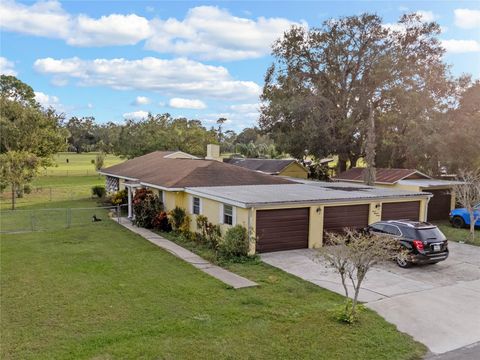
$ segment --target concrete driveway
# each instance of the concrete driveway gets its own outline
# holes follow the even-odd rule
[[[467,346],[480,341],[480,247],[450,242],[450,257],[445,261],[434,265],[418,266],[407,269],[401,269],[393,263],[377,266],[368,273],[359,297],[370,308],[376,311],[388,321],[396,325],[400,331],[405,332],[424,344],[436,355]],[[304,249],[262,254],[261,257],[264,262],[318,285],[343,295],[344,292],[338,275],[316,258],[314,250]]]

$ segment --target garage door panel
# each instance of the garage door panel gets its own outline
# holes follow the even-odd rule
[[[450,191],[446,189],[438,190],[428,190],[428,189],[424,191],[431,192],[433,196],[430,200],[428,206],[428,221],[437,220],[443,220],[448,219],[451,208],[451,196]]]
[[[259,210],[256,213],[256,218],[257,252],[261,252],[278,251],[304,248],[308,247],[309,212],[309,208],[299,208],[297,209]]]
[[[420,213],[420,201],[411,201],[407,202],[382,203],[382,220],[395,220],[406,219],[410,220],[419,221]]]
[[[339,233],[343,232],[345,228],[349,228],[358,229],[366,227],[368,225],[369,211],[369,204],[363,204],[359,205],[340,206],[324,207],[324,232],[335,232]]]

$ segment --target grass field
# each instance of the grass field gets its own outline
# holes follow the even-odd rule
[[[365,312],[359,324],[351,327],[333,321],[330,309],[343,301],[342,297],[258,262],[232,265],[234,271],[259,283],[260,287],[237,290],[231,289],[109,220],[63,230],[1,236],[1,297],[1,359],[193,359],[418,359],[426,349],[370,311]]]
[[[447,239],[452,240],[458,242],[468,242],[469,234],[469,229],[459,229],[452,227],[450,223],[446,220],[447,221],[442,221],[434,222],[445,235]],[[475,242],[469,244],[480,246],[480,231],[477,227],[476,231],[476,235]]]
[[[45,176],[81,176],[96,175],[96,170],[92,161],[95,161],[97,152],[81,153],[82,154],[63,152],[58,154],[54,157],[55,165],[44,170],[40,173]],[[110,154],[106,154],[104,167],[112,166],[125,160],[117,156]]]

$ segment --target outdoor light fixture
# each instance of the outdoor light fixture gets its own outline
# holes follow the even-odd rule
[[[378,202],[375,206],[376,209],[379,209],[381,206],[380,202],[379,204]]]
[[[317,213],[321,213],[322,210],[321,207],[318,207],[316,210]]]

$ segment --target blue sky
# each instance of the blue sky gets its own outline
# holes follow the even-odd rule
[[[258,96],[262,86],[264,73],[272,61],[269,52],[271,42],[293,23],[313,28],[329,18],[372,12],[381,16],[386,24],[394,24],[403,13],[419,12],[425,21],[437,21],[442,27],[441,39],[446,49],[445,61],[452,65],[453,74],[471,73],[475,78],[480,78],[480,2],[475,1],[254,1],[195,2],[185,1],[40,1],[36,2],[1,0],[0,6],[1,45],[0,58],[0,72],[13,74],[32,86],[37,93],[37,100],[46,106],[51,105],[69,116],[93,116],[100,122],[113,121],[119,123],[126,118],[139,119],[148,112],[164,113],[202,120],[206,126],[211,126],[218,117],[227,117],[227,127],[235,130],[254,125],[258,117]]]

